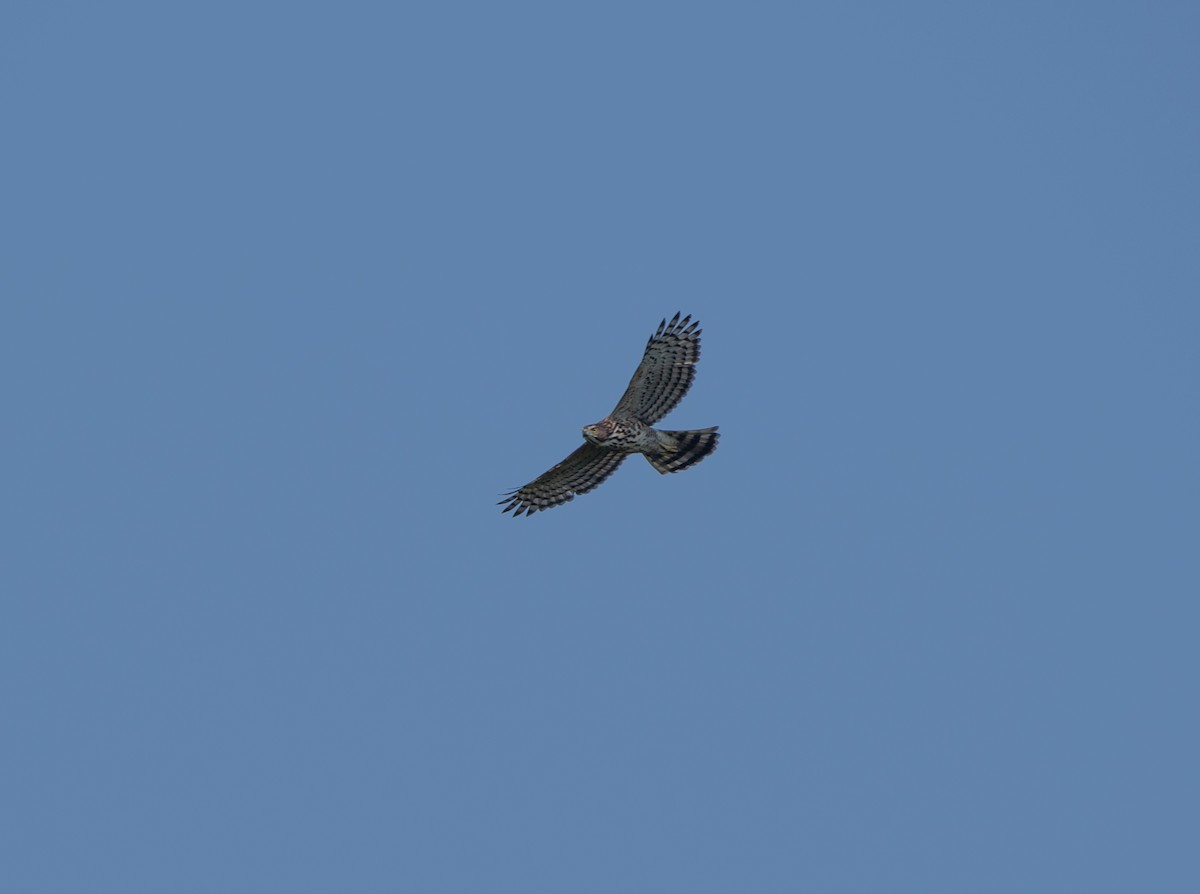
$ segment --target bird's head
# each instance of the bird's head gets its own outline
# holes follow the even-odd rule
[[[610,421],[606,419],[594,424],[583,426],[582,431],[585,440],[595,445],[602,446],[612,437],[613,425]]]

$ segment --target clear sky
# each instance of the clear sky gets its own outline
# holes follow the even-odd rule
[[[520,892],[1197,892],[1200,830],[1200,462],[1200,7],[1193,3],[102,3],[9,1],[0,13],[0,356],[5,461],[0,496],[0,888],[7,892]],[[617,400],[658,321],[680,310],[702,320],[705,351],[695,386],[667,427],[722,426],[721,449],[692,470],[664,478],[636,457],[595,492],[530,519],[503,516],[495,501],[567,455]]]

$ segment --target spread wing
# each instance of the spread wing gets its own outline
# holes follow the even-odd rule
[[[695,378],[695,365],[700,355],[699,321],[692,321],[690,314],[681,320],[678,312],[669,323],[664,319],[656,332],[649,340],[642,360],[612,415],[630,415],[650,425],[666,416],[685,396]]]
[[[586,493],[598,486],[612,474],[628,454],[601,448],[586,442],[557,465],[528,484],[507,494],[497,505],[507,504],[503,512],[515,510],[513,517],[532,514],[538,511],[556,507],[573,499],[575,495]]]

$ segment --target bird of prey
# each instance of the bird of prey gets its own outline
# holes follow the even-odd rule
[[[640,452],[660,474],[673,473],[693,466],[716,449],[719,437],[717,427],[680,431],[656,430],[650,426],[668,414],[682,400],[692,384],[700,353],[699,322],[676,313],[669,323],[664,319],[648,342],[643,357],[626,390],[612,412],[601,421],[581,428],[585,443],[558,464],[528,484],[506,494],[500,504],[515,517],[556,507],[594,489],[610,476],[628,455]]]

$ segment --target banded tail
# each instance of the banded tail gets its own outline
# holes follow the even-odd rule
[[[663,452],[657,455],[645,454],[646,458],[657,471],[663,474],[672,473],[684,470],[701,461],[716,449],[719,438],[718,426],[706,429],[682,431],[656,431],[658,437],[664,448]]]

